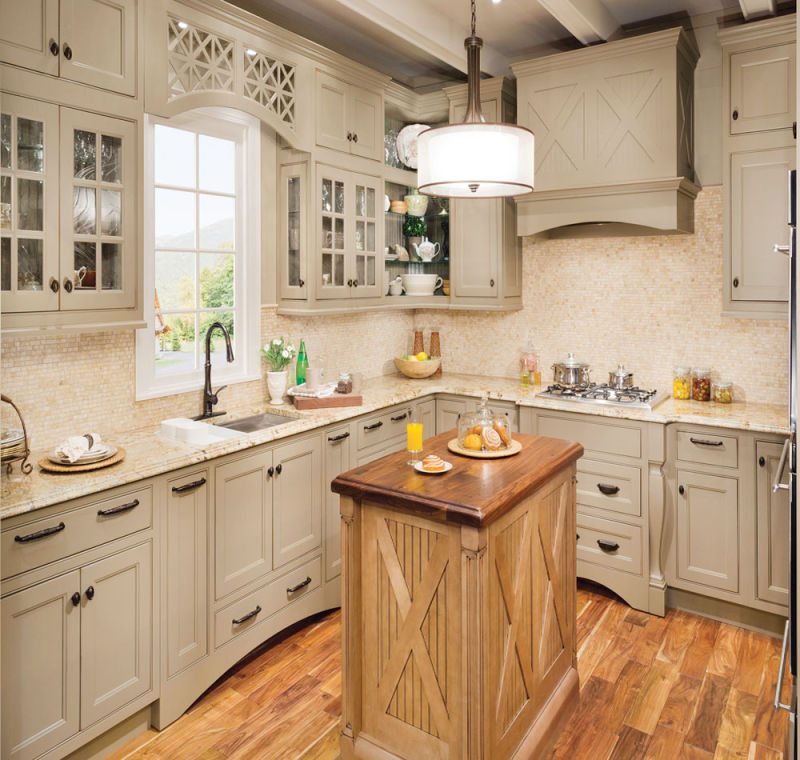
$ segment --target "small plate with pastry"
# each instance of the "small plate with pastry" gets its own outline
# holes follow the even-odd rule
[[[415,463],[414,468],[419,472],[427,474],[442,474],[452,469],[453,465],[434,454],[429,454],[421,460]]]

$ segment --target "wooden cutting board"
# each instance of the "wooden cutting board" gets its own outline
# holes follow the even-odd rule
[[[325,408],[353,406],[359,406],[364,402],[361,394],[351,393],[347,394],[333,393],[332,395],[320,398],[297,396],[292,397],[296,409],[301,410]]]

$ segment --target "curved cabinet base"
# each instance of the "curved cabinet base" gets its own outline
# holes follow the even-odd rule
[[[338,577],[307,594],[274,614],[247,632],[217,648],[204,658],[162,682],[160,700],[153,705],[152,725],[160,731],[181,716],[216,680],[253,650],[284,629],[313,615],[339,607],[341,599],[341,581]]]
[[[661,616],[665,615],[666,595],[666,587],[661,589],[648,585],[647,581],[640,576],[635,576],[583,562],[578,562],[578,577],[600,584],[619,596],[629,605],[634,608],[652,614]]]

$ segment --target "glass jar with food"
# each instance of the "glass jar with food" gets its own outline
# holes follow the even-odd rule
[[[717,403],[729,404],[732,403],[733,397],[733,382],[720,380],[712,383],[711,392],[712,400]]]
[[[690,397],[690,389],[691,385],[690,370],[686,367],[676,366],[673,370],[673,396],[675,399],[688,400]]]
[[[477,410],[473,411],[462,412],[458,418],[458,443],[460,447],[469,451],[481,452],[498,451],[511,447],[512,439],[508,419],[505,415],[495,414],[488,407],[488,397],[484,396]]]
[[[350,373],[344,372],[339,374],[336,390],[336,392],[342,394],[348,394],[352,392],[353,388],[352,378]]]
[[[693,368],[691,375],[691,398],[696,401],[701,401],[705,402],[710,400],[711,396],[711,370],[704,368]]]

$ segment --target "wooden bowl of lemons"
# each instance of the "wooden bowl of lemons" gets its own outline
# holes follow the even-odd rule
[[[441,361],[440,357],[428,357],[427,354],[422,353],[415,356],[411,355],[393,358],[395,365],[401,373],[410,378],[419,379],[428,377],[434,374],[439,368]]]

